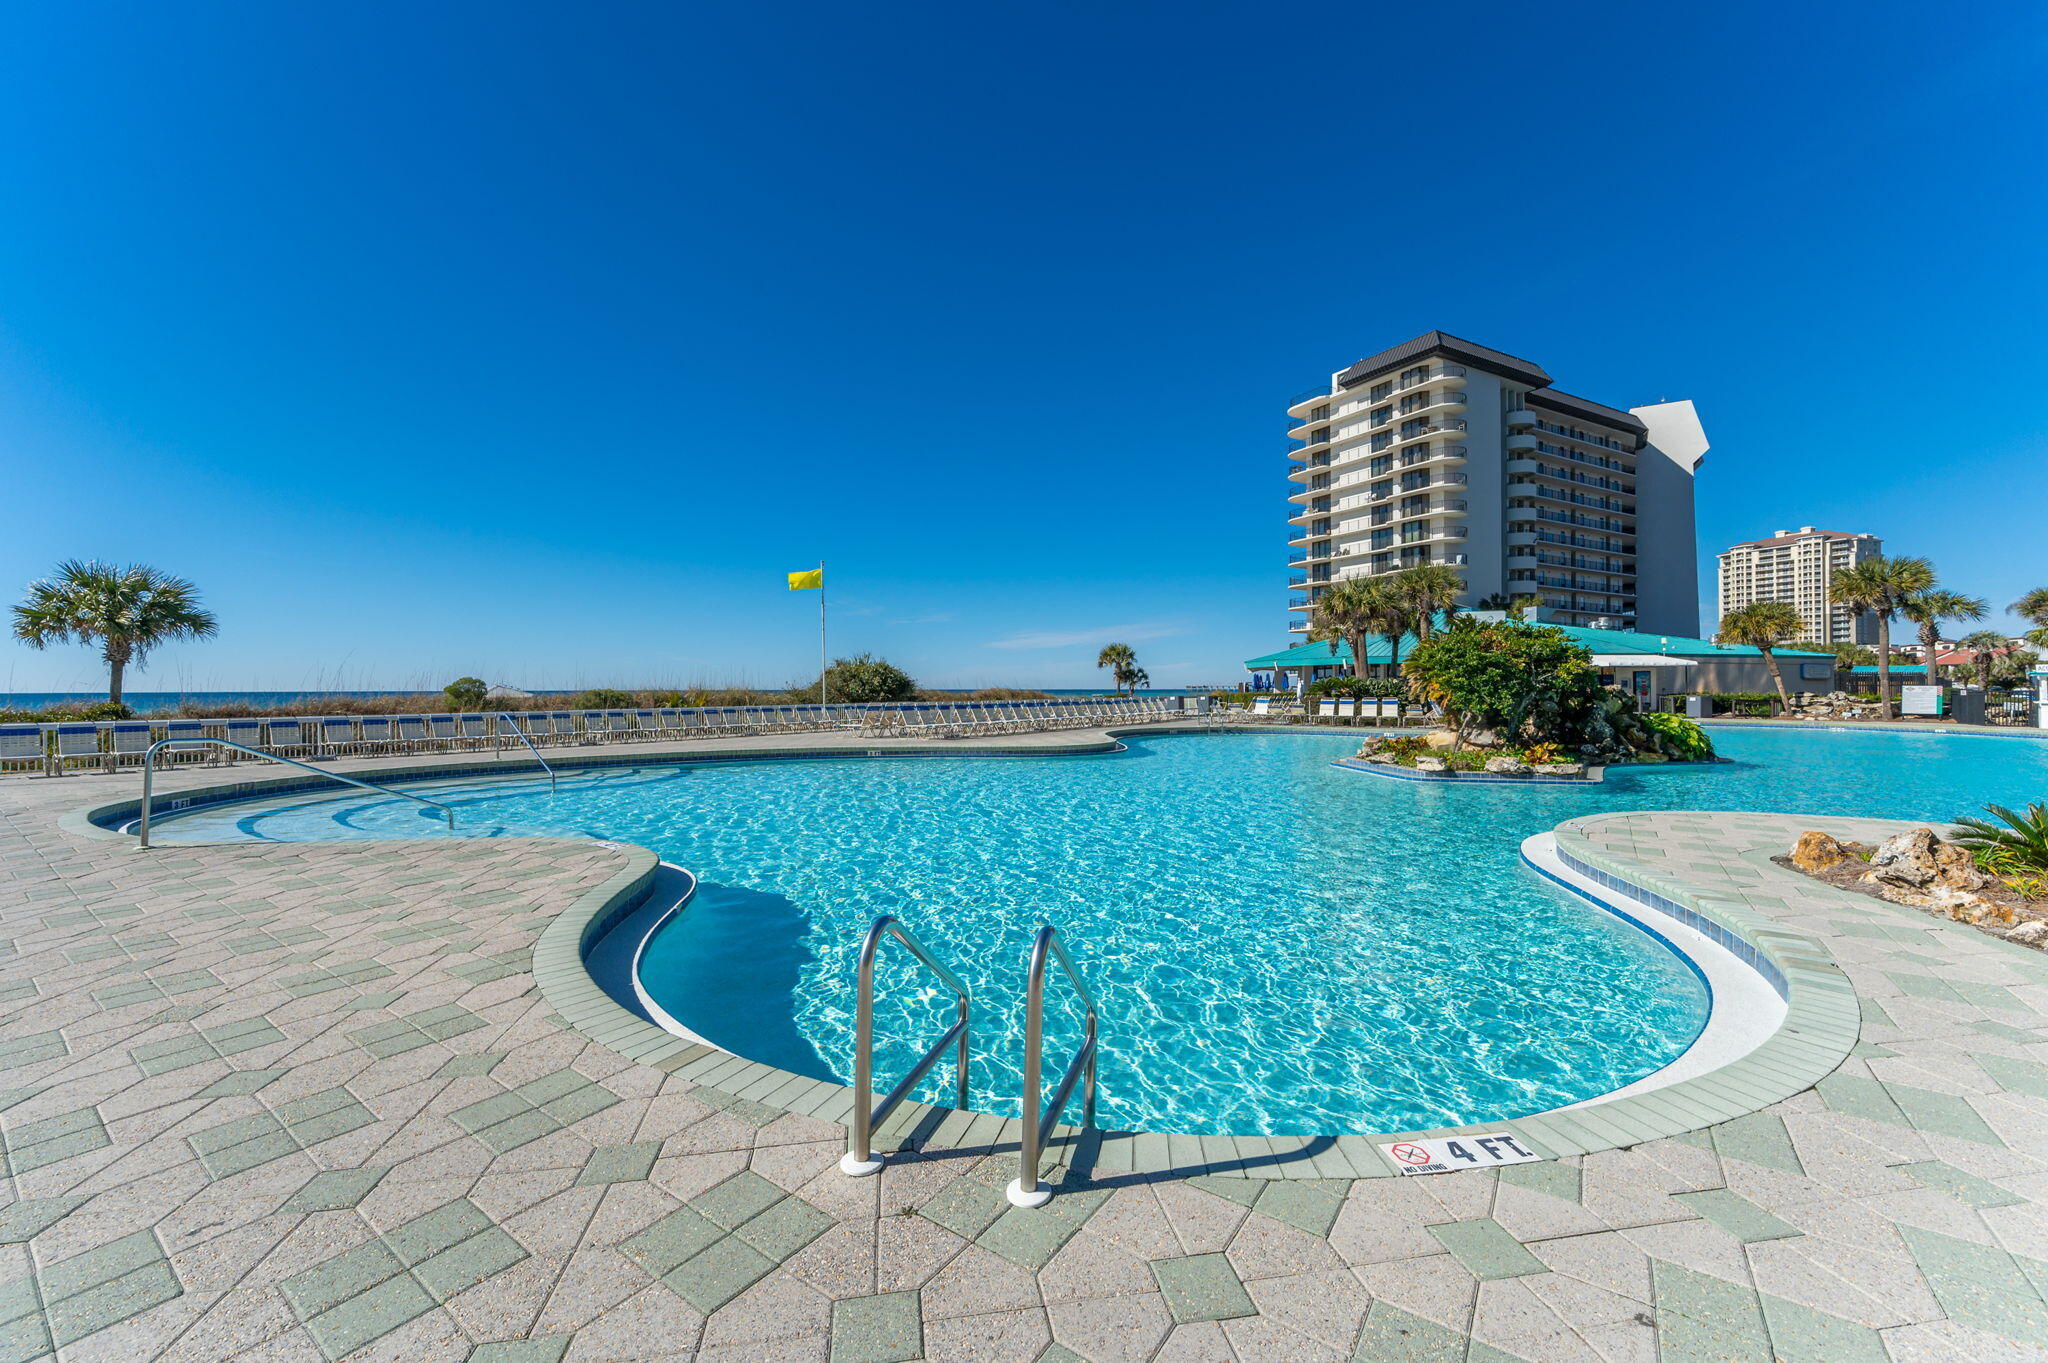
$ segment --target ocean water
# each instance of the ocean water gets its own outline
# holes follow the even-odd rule
[[[337,698],[369,698],[423,695],[415,691],[250,691],[126,692],[123,701],[139,715],[174,711],[185,704],[207,707],[242,705],[256,712],[280,705]],[[58,693],[24,692],[0,694],[0,710],[37,709],[59,706],[84,706],[104,701],[107,694],[103,691],[95,693]],[[1105,688],[1052,688],[1046,694],[1065,696],[1089,696],[1104,694]],[[1137,694],[1150,697],[1189,694],[1183,689],[1141,689]],[[566,696],[580,694],[580,690],[532,691],[535,696]],[[434,694],[425,697],[437,706],[442,698]]]

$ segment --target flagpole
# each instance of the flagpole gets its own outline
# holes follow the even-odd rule
[[[822,559],[819,563],[821,676],[820,681],[820,706],[827,704],[827,675],[829,668],[827,659],[824,566]]]

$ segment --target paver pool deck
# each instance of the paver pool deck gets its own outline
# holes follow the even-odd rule
[[[1804,880],[1763,861],[1805,827],[1868,836],[1879,824],[1826,817],[1630,813],[1573,821],[1559,837],[1590,859],[1769,918],[1844,973],[1861,1006],[1861,1037],[1834,1074],[1765,1110],[1671,1138],[1504,1170],[1411,1178],[1273,1180],[1171,1171],[1072,1178],[1043,1210],[1012,1210],[1002,1196],[1015,1153],[937,1141],[860,1180],[837,1171],[844,1131],[621,1056],[562,1020],[529,971],[531,949],[555,915],[632,864],[629,848],[561,839],[165,846],[153,851],[59,827],[59,816],[134,793],[134,773],[0,782],[0,1358],[258,1360],[934,1359],[1561,1360],[2048,1360],[2048,958],[1962,927]],[[822,746],[796,738],[698,741],[679,750]],[[220,782],[220,773],[183,768],[162,777],[166,791]],[[989,741],[1007,746],[1072,744],[1058,733]]]

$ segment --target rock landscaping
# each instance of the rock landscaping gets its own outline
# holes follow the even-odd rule
[[[1788,718],[1813,721],[1876,720],[1885,718],[1884,708],[1873,699],[1866,699],[1838,690],[1825,695],[1795,692],[1789,696],[1790,705],[1785,713]]]
[[[1821,831],[1801,833],[1790,854],[1772,860],[1830,884],[1957,921],[2036,949],[2048,948],[2048,900],[2021,894],[2013,885],[1981,868],[1971,851],[1924,826],[1897,833],[1875,846],[1837,839]]]

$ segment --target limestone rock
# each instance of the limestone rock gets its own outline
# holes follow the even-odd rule
[[[1363,754],[1363,760],[1369,764],[1380,765],[1397,765],[1397,760],[1393,754],[1385,751],[1376,751]]]
[[[2048,947],[2048,920],[2040,919],[2028,919],[2009,929],[2002,935],[2006,940],[2037,949]]]
[[[1480,749],[1490,749],[1500,747],[1503,739],[1497,732],[1489,729],[1476,729],[1467,735],[1467,746]]]
[[[1534,772],[1541,775],[1574,778],[1583,778],[1586,772],[1586,764],[1574,762],[1555,762],[1551,763],[1536,764],[1533,768]]]
[[[1518,776],[1530,774],[1532,769],[1529,764],[1514,758],[1503,755],[1489,758],[1485,764],[1485,769],[1489,774]]]
[[[1414,767],[1418,772],[1433,773],[1443,773],[1448,771],[1448,763],[1441,757],[1422,755],[1415,759]]]
[[[1801,834],[1791,854],[1791,860],[1800,870],[1813,874],[1851,860],[1851,853],[1840,841],[1823,832],[1808,831]]]
[[[1978,869],[1964,848],[1941,841],[1931,828],[1922,826],[1888,837],[1873,854],[1865,881],[1883,886],[1929,892],[1938,886],[1960,891],[1976,891],[1987,887],[1991,879]]]
[[[1430,730],[1424,737],[1424,742],[1433,749],[1447,749],[1456,744],[1458,740],[1455,730],[1438,728]]]

